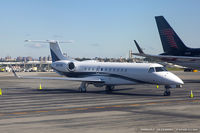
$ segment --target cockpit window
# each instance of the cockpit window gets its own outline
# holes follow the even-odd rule
[[[165,71],[169,71],[164,67],[161,68]]]
[[[148,72],[151,73],[155,71],[153,67],[150,67]]]
[[[168,71],[164,68],[164,67],[155,67],[156,72]]]

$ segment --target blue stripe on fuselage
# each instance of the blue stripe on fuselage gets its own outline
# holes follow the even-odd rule
[[[60,60],[57,56],[52,49],[50,49],[52,59],[52,63],[53,62]]]
[[[70,77],[81,78],[91,76],[100,76],[111,77],[120,78],[126,80],[133,81],[131,82],[145,83],[149,83],[147,82],[146,82],[139,80],[124,76],[123,75],[113,74],[102,72],[97,73],[95,72],[62,72],[58,71],[59,73],[66,76],[66,77]]]

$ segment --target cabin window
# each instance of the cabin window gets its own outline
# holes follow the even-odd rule
[[[121,72],[123,72],[123,69],[121,69]]]
[[[123,70],[126,72],[127,72],[127,69]]]
[[[101,68],[101,71],[103,71],[103,68]]]
[[[153,67],[150,67],[148,72],[151,73],[155,71]]]
[[[105,71],[107,71],[107,68],[105,68]]]
[[[113,69],[109,68],[109,72],[110,71]]]
[[[115,71],[115,68],[113,68],[113,71]]]

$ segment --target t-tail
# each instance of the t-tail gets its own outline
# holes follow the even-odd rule
[[[183,53],[188,49],[189,49],[182,41],[173,29],[165,19],[163,16],[157,16],[155,17],[158,29],[160,36],[161,41],[162,43],[163,49],[165,53],[163,54],[172,55],[182,55],[182,53]]]
[[[60,42],[53,40],[39,41],[26,40],[26,42],[34,42],[45,43],[49,43],[50,45],[50,51],[52,59],[52,63],[53,62],[61,60],[68,60],[68,58],[63,55],[61,50],[58,44],[59,43],[72,43],[70,41],[68,42]]]
[[[58,41],[51,41],[49,42],[50,44],[50,50],[52,59],[52,63],[53,62],[61,60],[67,60],[67,58],[63,55],[61,50],[58,44]]]

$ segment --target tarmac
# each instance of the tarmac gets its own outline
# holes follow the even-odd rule
[[[156,85],[135,85],[117,86],[113,92],[114,93],[106,93],[103,87],[97,88],[91,85],[87,89],[87,93],[81,93],[77,90],[81,82],[75,82],[54,80],[16,79],[12,73],[0,73],[0,87],[2,91],[2,96],[0,96],[0,133],[71,133],[75,133],[79,132],[84,133],[126,133],[143,132],[147,133],[158,132],[200,132],[200,72],[175,72],[185,83],[182,88],[171,89],[171,96],[163,96],[164,88],[163,86],[156,87]],[[56,76],[56,73],[21,73],[18,75],[33,76]],[[191,89],[193,92],[195,98],[189,98]],[[38,89],[41,83],[42,89]]]

